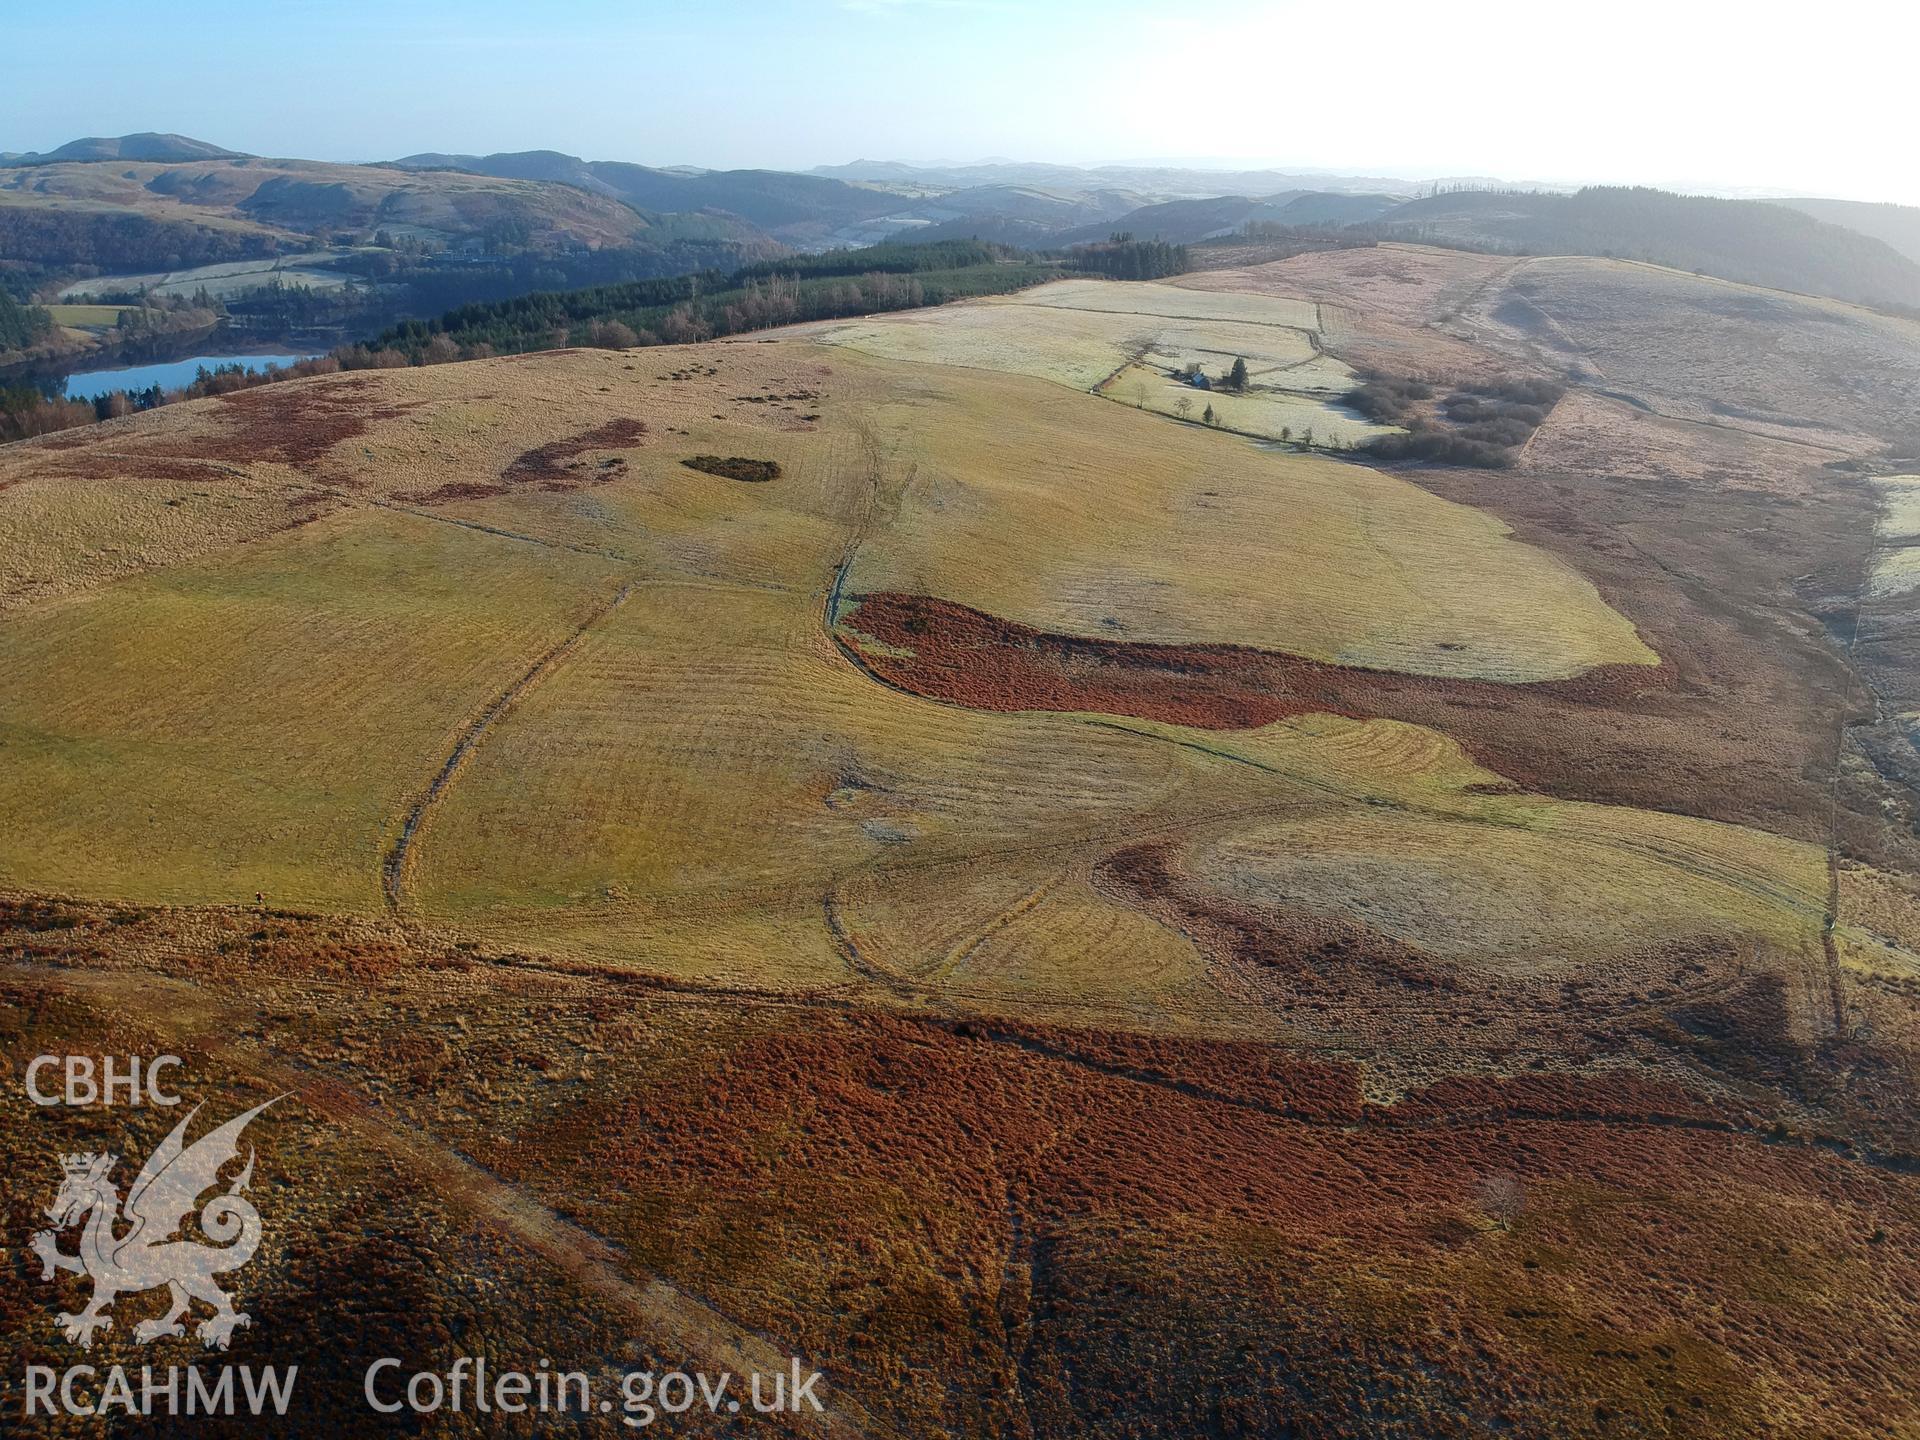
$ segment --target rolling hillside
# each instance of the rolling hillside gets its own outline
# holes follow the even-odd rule
[[[118,160],[166,163],[183,161],[248,158],[241,152],[230,150],[179,134],[145,132],[115,137],[90,137],[68,142],[43,155],[30,152],[11,154],[3,163],[21,165],[52,164],[73,161],[105,161]]]
[[[1416,199],[1383,214],[1372,225],[1373,233],[1402,239],[1484,247],[1514,254],[1580,254],[1644,260],[1739,282],[1871,304],[1920,308],[1920,265],[1879,239],[1771,203],[1679,195],[1653,189],[1594,187],[1570,195],[1535,191],[1457,191]]]
[[[420,175],[385,168],[293,160],[234,158],[167,163],[64,161],[0,168],[0,201],[10,208],[61,211],[76,217],[132,215],[245,233],[266,247],[292,236],[312,237],[319,232],[400,229],[454,242],[484,237],[490,230],[510,230],[538,247],[597,246],[630,243],[650,229],[650,219],[627,206],[565,185],[442,172]],[[42,258],[7,249],[8,258]]]
[[[1169,201],[1132,210],[1104,224],[1087,225],[1054,235],[1051,244],[1064,245],[1096,242],[1119,230],[1142,238],[1187,244],[1240,230],[1252,223],[1291,226],[1339,226],[1373,220],[1402,202],[1389,195],[1350,195],[1318,191],[1284,191],[1258,199],[1237,196]]]
[[[1157,165],[1113,165],[1094,167],[996,160],[973,164],[924,166],[892,161],[856,161],[849,164],[816,167],[809,173],[854,181],[933,185],[949,189],[1010,185],[1076,190],[1129,189],[1154,199],[1207,198],[1230,194],[1265,195],[1285,190],[1351,193],[1407,192],[1408,182],[1391,178],[1267,169],[1243,170]],[[1463,178],[1456,183],[1489,183]]]
[[[1807,214],[1822,222],[1850,229],[1883,242],[1916,264],[1920,264],[1920,207],[1816,198],[1798,198],[1774,202]]]
[[[1883,1440],[1916,1427],[1920,992],[1912,476],[1874,475],[1920,388],[1914,322],[1604,258],[1530,260],[1385,244],[1146,284],[1077,278],[1003,296],[649,350],[574,349],[294,379],[0,448],[0,1063],[47,1053],[180,1054],[195,1098],[286,1097],[249,1133],[269,1262],[247,1273],[234,1363],[297,1354],[303,1391],[286,1436],[367,1435],[365,1354],[458,1342],[579,1365],[599,1385],[657,1355],[718,1371],[801,1358],[829,1379],[801,1434],[955,1440],[1168,1435]],[[1269,422],[1341,424],[1354,364],[1479,379],[1579,372],[1508,471],[1379,467]],[[0,1315],[0,1363],[46,1364],[79,1281],[57,1276]],[[53,1183],[50,1125],[97,1145],[96,1118],[0,1107],[0,1165]],[[88,1363],[204,1362],[199,1336],[140,1337],[129,1305]],[[1251,380],[1209,424],[1176,374],[1238,359]]]
[[[717,211],[675,214],[639,209],[623,200],[557,180],[234,156],[166,162],[99,157],[0,165],[0,278],[18,293],[45,297],[83,283],[85,296],[190,298],[205,286],[226,306],[225,333],[279,335],[296,325],[323,348],[404,317],[546,289],[721,270],[787,253],[787,248],[744,219]],[[0,356],[0,363],[59,364],[73,356],[137,343],[110,331],[60,330],[32,353]],[[180,317],[155,311],[139,345],[157,345]],[[299,259],[298,272],[280,277],[270,267],[279,256]],[[198,311],[197,332],[203,336],[214,317]]]
[[[793,244],[819,240],[839,228],[902,208],[902,197],[888,191],[819,177],[771,170],[695,171],[660,169],[625,162],[588,161],[548,150],[483,156],[431,154],[410,156],[392,163],[403,170],[439,169],[568,185],[620,201],[643,211],[724,212]]]

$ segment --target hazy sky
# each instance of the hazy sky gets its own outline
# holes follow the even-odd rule
[[[1627,0],[1577,6],[1546,0],[1376,0],[1369,4],[1159,0],[709,0],[681,5],[615,0],[198,0],[186,7],[66,0],[12,10],[0,76],[0,149],[43,150],[81,135],[169,129],[251,152],[338,160],[538,148],[647,163],[798,168],[862,158],[970,160],[990,156],[1083,163],[1194,158],[1396,176],[1491,175],[1525,181],[1631,180],[1693,186],[1756,187],[1920,204],[1912,67],[1920,50],[1920,4],[1830,0],[1816,5]]]

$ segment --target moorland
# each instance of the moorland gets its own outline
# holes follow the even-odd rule
[[[67,1047],[186,1055],[193,1097],[294,1093],[258,1125],[270,1237],[235,1357],[298,1350],[311,1378],[304,1433],[358,1433],[363,1362],[466,1337],[595,1369],[803,1356],[828,1374],[829,1434],[1211,1434],[1878,1437],[1915,1431],[1920,1279],[1920,868],[1913,745],[1920,324],[1895,312],[1620,258],[1482,253],[1380,239],[1267,259],[1251,234],[1190,273],[1138,281],[1043,275],[1008,293],[650,346],[574,346],[311,376],[194,400],[0,447],[0,980],[8,1061]],[[1471,425],[1513,395],[1497,457],[1434,466],[1365,449],[1376,440]],[[56,1339],[17,1253],[0,1326],[8,1366],[55,1361]],[[0,1111],[8,1167],[44,1165],[42,1125]]]

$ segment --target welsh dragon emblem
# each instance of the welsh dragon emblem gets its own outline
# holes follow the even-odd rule
[[[254,1156],[250,1146],[244,1168],[199,1211],[199,1229],[213,1244],[181,1238],[180,1232],[205,1192],[219,1184],[219,1170],[238,1157],[240,1136],[249,1122],[275,1101],[269,1101],[231,1119],[188,1145],[184,1136],[199,1107],[189,1112],[146,1160],[122,1204],[110,1175],[119,1157],[109,1153],[62,1154],[63,1181],[54,1202],[44,1212],[55,1228],[35,1233],[30,1246],[43,1263],[43,1283],[62,1271],[89,1276],[95,1288],[83,1311],[58,1315],[57,1324],[69,1341],[89,1350],[96,1330],[113,1328],[109,1308],[118,1296],[168,1287],[172,1304],[165,1316],[137,1324],[133,1336],[141,1344],[186,1333],[181,1322],[195,1299],[213,1307],[215,1313],[199,1323],[197,1334],[207,1348],[227,1349],[233,1330],[251,1323],[211,1277],[240,1269],[255,1255],[262,1233],[260,1215],[244,1194],[253,1172]],[[77,1254],[62,1253],[57,1231],[84,1223]]]

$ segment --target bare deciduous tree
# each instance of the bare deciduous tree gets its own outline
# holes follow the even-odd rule
[[[1524,1188],[1517,1176],[1509,1172],[1500,1172],[1482,1178],[1480,1186],[1480,1206],[1496,1227],[1508,1232],[1525,1208]]]

